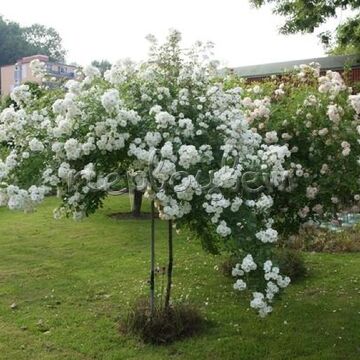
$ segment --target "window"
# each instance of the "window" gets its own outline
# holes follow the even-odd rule
[[[21,75],[22,79],[25,79],[27,76],[27,66],[26,64],[22,64]]]
[[[22,79],[21,72],[21,66],[17,65],[15,65],[14,78],[15,86],[21,85],[20,84]]]

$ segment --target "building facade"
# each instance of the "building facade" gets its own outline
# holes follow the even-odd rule
[[[281,76],[285,72],[293,70],[295,66],[298,66],[302,64],[307,64],[316,63],[320,64],[321,75],[323,74],[328,70],[337,71],[335,72],[343,73],[346,68],[348,71],[348,80],[352,83],[360,81],[360,59],[358,55],[345,55],[341,56],[331,56],[283,62],[272,63],[238,67],[230,70],[249,81],[258,81],[273,75]]]
[[[46,64],[46,74],[52,77],[58,78],[71,79],[75,77],[76,66],[53,62],[50,62],[48,56],[42,55],[35,55],[33,56],[25,57],[20,59],[14,64],[12,64],[1,67],[0,78],[0,92],[1,96],[9,95],[14,88],[26,82],[31,82],[40,83],[41,81],[33,76],[30,66],[31,61],[37,59]]]

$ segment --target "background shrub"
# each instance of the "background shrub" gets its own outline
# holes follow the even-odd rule
[[[344,252],[360,252],[360,225],[358,225],[353,228],[344,230],[337,232],[313,227],[304,229],[298,235],[293,237],[288,246],[294,249],[300,249],[304,251],[309,251],[333,253]]]

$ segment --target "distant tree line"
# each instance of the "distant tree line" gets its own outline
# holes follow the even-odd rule
[[[21,57],[41,54],[49,56],[50,60],[62,62],[65,60],[66,51],[63,47],[61,38],[58,32],[54,28],[45,26],[40,24],[34,24],[30,26],[24,27],[17,23],[12,21],[9,21],[2,16],[0,16],[0,66],[16,62]]]

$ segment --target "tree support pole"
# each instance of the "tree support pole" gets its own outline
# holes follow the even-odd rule
[[[155,211],[154,200],[152,200],[151,205],[151,261],[150,282],[150,309],[151,317],[153,316],[155,307]]]
[[[168,257],[167,278],[167,284],[165,302],[165,310],[169,309],[170,304],[170,300],[172,283],[173,260],[173,237],[172,220],[168,220]]]

